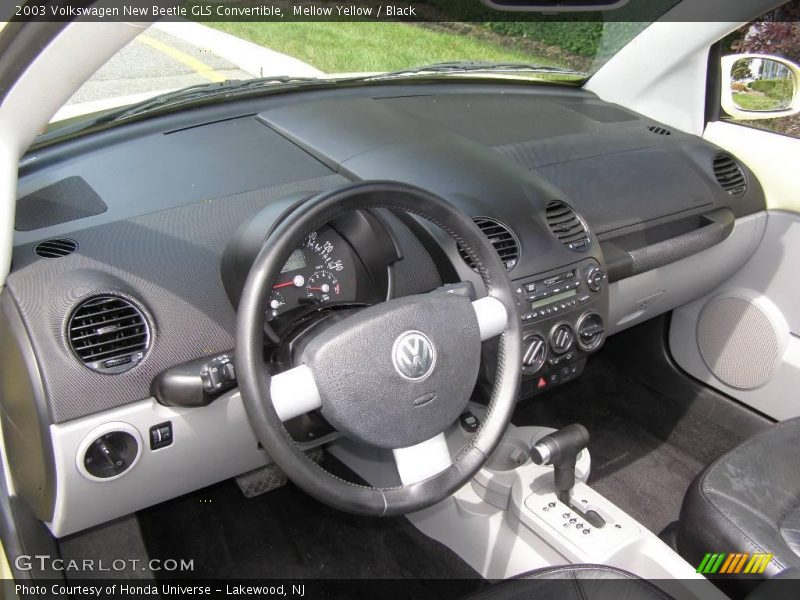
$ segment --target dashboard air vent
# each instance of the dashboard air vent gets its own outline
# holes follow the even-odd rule
[[[669,129],[659,126],[652,125],[647,128],[652,133],[657,135],[668,136],[673,134]]]
[[[520,246],[518,240],[508,227],[496,220],[488,217],[474,217],[473,220],[479,228],[489,240],[499,255],[505,266],[509,271],[515,267],[519,259],[520,253]],[[476,270],[476,266],[473,261],[459,245],[458,250],[460,255],[467,265],[474,270]]]
[[[67,334],[70,347],[78,358],[86,367],[103,373],[114,374],[126,371],[141,361],[150,345],[150,329],[144,314],[129,301],[116,296],[105,295],[92,297],[78,305],[73,312],[69,321]]]
[[[741,196],[746,192],[747,188],[744,172],[736,160],[728,154],[721,153],[716,155],[713,164],[714,175],[722,188],[730,194],[737,197]]]
[[[34,253],[43,258],[60,258],[74,253],[78,248],[78,243],[74,240],[67,238],[56,238],[39,242],[34,248]]]
[[[576,251],[584,251],[588,249],[591,243],[587,227],[584,221],[573,209],[563,202],[559,201],[551,201],[546,208],[546,218],[548,226],[557,239],[571,250]]]

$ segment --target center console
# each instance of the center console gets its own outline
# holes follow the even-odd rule
[[[438,504],[407,517],[422,532],[451,549],[485,578],[495,580],[510,578],[537,569],[558,565],[584,563],[614,566],[648,579],[659,579],[659,585],[677,598],[722,598],[714,587],[654,533],[586,484],[591,470],[591,460],[579,425],[557,431],[541,427],[519,427],[509,425],[501,443],[472,481]],[[343,438],[328,446],[328,450],[372,485],[386,487],[396,484],[396,475],[392,475],[391,454],[383,456],[380,449],[355,444]],[[446,432],[447,445],[454,454],[470,440],[470,428],[457,423]],[[558,478],[551,463],[570,468],[572,479]],[[472,403],[467,408],[479,422],[484,418],[485,407]],[[556,438],[556,444],[548,444],[548,438]],[[567,451],[559,457],[559,446]]]
[[[554,386],[574,379],[582,373],[587,356],[600,348],[605,340],[605,326],[608,309],[607,275],[599,262],[592,257],[554,271],[513,281],[520,321],[523,326],[523,380],[521,395],[523,399],[542,392]]]

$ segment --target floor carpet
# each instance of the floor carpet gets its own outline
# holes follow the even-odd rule
[[[710,425],[696,435],[688,435],[685,430],[697,428],[697,419],[661,413],[670,400],[616,370],[613,366],[599,358],[590,362],[583,376],[577,381],[553,390],[545,397],[524,402],[517,407],[513,420],[516,425],[540,425],[558,428],[576,422],[586,426],[591,436],[589,447],[592,459],[591,486],[631,515],[652,531],[658,533],[678,517],[683,496],[691,481],[716,454],[725,450],[730,444],[724,432],[716,432]]]
[[[419,532],[404,518],[373,518],[350,515],[321,504],[291,484],[253,499],[245,499],[233,481],[228,481],[139,512],[138,518],[150,558],[194,558],[194,577],[205,578],[348,579],[329,589],[339,589],[341,597],[371,597],[376,591],[365,584],[361,595],[359,579],[403,579],[403,596],[417,598],[460,598],[486,585],[479,575],[450,550]],[[336,459],[326,457],[327,464]]]

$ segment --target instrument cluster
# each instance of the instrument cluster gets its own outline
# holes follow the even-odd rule
[[[346,241],[328,226],[308,234],[300,245],[289,257],[272,289],[267,316],[269,320],[302,306],[354,302],[356,298],[357,286],[354,254]]]

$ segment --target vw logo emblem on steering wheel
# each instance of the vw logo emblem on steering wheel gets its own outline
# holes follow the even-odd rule
[[[413,381],[425,379],[433,370],[436,360],[436,353],[432,342],[426,335],[418,331],[406,331],[395,340],[392,350],[392,357],[395,369],[404,378]]]

